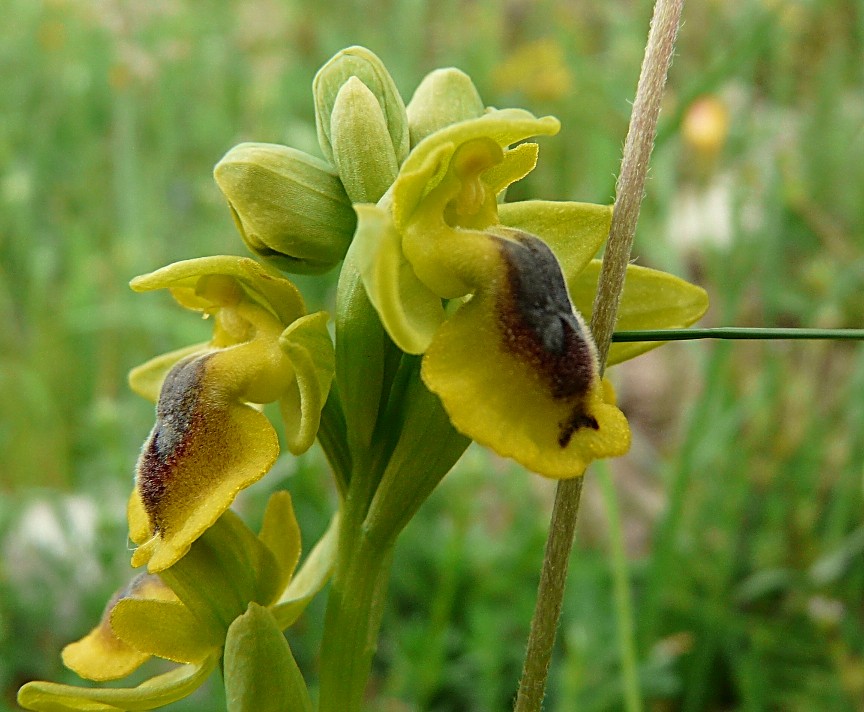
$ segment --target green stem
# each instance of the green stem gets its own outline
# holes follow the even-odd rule
[[[322,640],[319,712],[359,712],[362,708],[365,691],[370,673],[383,611],[390,570],[392,546],[375,545],[355,529],[351,531],[346,528],[340,531],[339,557],[329,593]]]
[[[615,332],[612,336],[612,342],[674,341],[704,339],[751,340],[864,340],[864,329],[819,329],[797,328],[724,327],[714,328],[623,331]]]
[[[318,439],[333,470],[335,481],[341,498],[345,498],[347,494],[351,470],[351,455],[347,443],[345,415],[342,410],[337,391],[333,386],[322,410]]]
[[[630,573],[622,533],[622,523],[618,501],[610,469],[607,463],[603,462],[597,464],[597,473],[603,496],[608,522],[616,616],[618,627],[619,645],[625,706],[626,712],[640,712],[643,708],[638,672],[633,609],[630,591]]]
[[[591,327],[597,346],[601,373],[604,368],[613,331],[641,202],[660,109],[660,105],[684,0],[657,0],[635,98],[617,186],[615,206],[593,311]],[[560,612],[582,487],[582,477],[560,482],[557,490],[543,564],[537,602],[529,636],[528,646],[515,707],[516,712],[537,712],[541,709]]]

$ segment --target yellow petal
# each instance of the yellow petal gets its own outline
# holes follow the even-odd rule
[[[534,135],[553,135],[559,131],[560,123],[553,117],[536,118],[528,112],[518,109],[490,110],[479,118],[460,122],[443,128],[424,139],[412,150],[400,169],[400,174],[393,186],[394,221],[401,230],[412,215],[421,199],[442,180],[449,166],[449,160],[461,145],[479,139],[490,139],[503,148]]]
[[[535,168],[539,153],[539,146],[535,143],[523,143],[505,152],[502,162],[484,173],[483,180],[491,187],[492,191],[496,195],[513,183],[525,177]]]
[[[616,325],[616,330],[670,329],[687,327],[699,320],[709,307],[707,292],[701,288],[665,272],[628,264]],[[574,304],[589,319],[592,312],[593,301],[602,262],[598,260],[592,260],[581,273],[568,280],[568,285]],[[606,365],[619,363],[664,344],[666,342],[636,342],[632,343],[612,343]]]
[[[339,516],[337,511],[333,516],[326,532],[313,548],[281,597],[271,610],[280,628],[284,630],[297,619],[312,599],[324,587],[332,572],[338,550]]]
[[[294,370],[294,383],[282,400],[282,412],[288,449],[295,455],[306,451],[313,443],[318,433],[321,411],[328,396],[335,369],[335,356],[333,344],[327,328],[328,316],[326,312],[319,312],[296,319],[280,336],[279,343],[282,350],[287,356]]]
[[[62,658],[65,665],[84,678],[97,681],[115,680],[127,676],[151,657],[150,653],[131,646],[115,634],[110,622],[111,616],[116,607],[125,600],[137,599],[142,600],[177,601],[176,596],[157,576],[145,574],[138,576],[127,586],[116,593],[108,603],[99,624],[83,638],[66,646],[62,652]]]
[[[170,566],[186,553],[191,545],[229,506],[238,492],[261,478],[270,469],[278,454],[278,441],[275,432],[266,417],[255,409],[236,400],[230,390],[226,393],[224,381],[219,372],[219,357],[228,351],[208,354],[179,364],[167,376],[157,409],[157,421],[139,459],[137,471],[137,487],[150,524],[151,539],[140,546],[132,557],[134,567],[147,562],[150,572],[160,571]]]
[[[271,495],[265,512],[259,539],[273,554],[279,568],[280,580],[276,587],[281,595],[290,581],[300,557],[301,549],[301,533],[295,516],[290,493],[282,490]]]
[[[500,260],[499,277],[476,294],[439,329],[425,355],[422,370],[424,381],[440,398],[455,427],[473,439],[543,475],[556,478],[579,477],[591,460],[624,454],[630,446],[629,424],[598,378],[596,351],[584,322],[573,312],[557,262],[542,240],[523,234],[519,241],[499,240]]]

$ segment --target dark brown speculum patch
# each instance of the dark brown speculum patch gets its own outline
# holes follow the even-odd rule
[[[570,405],[570,415],[559,423],[558,445],[564,449],[576,431],[584,427],[598,429],[598,422],[585,410],[585,398],[596,376],[596,362],[589,334],[585,333],[575,314],[567,292],[560,266],[548,246],[539,239],[527,233],[516,233],[517,240],[500,239],[499,244],[507,269],[505,288],[500,291],[496,307],[503,336],[503,348],[533,369],[547,386],[551,397]]]
[[[202,356],[180,362],[171,369],[166,377],[161,390],[157,406],[156,423],[142,449],[137,466],[137,477],[139,493],[155,533],[164,530],[163,516],[165,498],[178,465],[194,440],[194,433],[201,425],[200,399],[202,376],[209,356]]]

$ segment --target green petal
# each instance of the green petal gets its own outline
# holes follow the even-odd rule
[[[358,229],[348,254],[355,260],[368,295],[388,333],[399,348],[409,353],[422,353],[428,345],[435,331],[444,319],[444,310],[440,298],[420,281],[402,253],[401,238],[385,210],[373,205],[357,205]]]
[[[179,363],[166,379],[157,410],[157,422],[139,457],[136,482],[139,493],[150,522],[152,538],[137,549],[133,557],[134,567],[147,562],[150,572],[158,572],[172,565],[186,553],[191,545],[229,506],[238,492],[264,476],[275,460],[279,451],[276,433],[265,416],[256,409],[231,399],[231,394],[226,392],[219,371],[219,356],[230,355],[230,349]]]
[[[186,347],[160,355],[130,370],[128,380],[131,390],[137,394],[154,403],[158,400],[159,393],[167,373],[180,361],[187,357],[202,353],[209,348],[209,342],[204,342]]]
[[[283,593],[292,577],[301,553],[301,533],[296,519],[290,494],[284,490],[271,495],[264,516],[262,527],[258,537],[262,544],[268,548],[273,555],[278,567],[278,578],[274,586],[278,596]],[[274,600],[265,600],[261,602],[268,605]]]
[[[628,264],[616,325],[619,330],[663,329],[683,328],[691,325],[700,319],[707,310],[709,305],[707,293],[701,288],[665,272]],[[575,306],[590,320],[602,262],[594,259],[581,273],[568,280],[568,287]],[[607,365],[619,363],[664,344],[666,342],[633,342],[611,344]]]
[[[314,596],[322,589],[331,575],[337,553],[339,521],[338,513],[333,516],[326,532],[313,548],[278,602],[271,610],[281,630],[293,624]]]
[[[194,290],[202,277],[217,275],[232,277],[238,280],[253,300],[268,308],[286,325],[305,313],[305,306],[301,295],[295,286],[276,272],[251,259],[232,256],[213,256],[177,262],[150,273],[136,277],[129,284],[134,291],[141,292],[167,288]]]
[[[197,663],[218,652],[222,645],[223,639],[218,630],[206,626],[179,600],[169,601],[157,600],[125,599],[118,602],[111,615],[111,626],[118,638],[135,649],[178,663]]]
[[[559,263],[565,276],[579,274],[589,263],[608,236],[612,215],[612,206],[573,202],[530,200],[499,205],[499,216],[502,223],[540,237],[551,249]]]
[[[63,663],[83,678],[98,681],[114,680],[127,676],[150,658],[150,653],[134,646],[118,637],[111,623],[112,614],[116,607],[129,600],[177,601],[176,595],[156,575],[142,574],[134,578],[130,584],[116,593],[106,606],[100,623],[83,638],[66,646],[62,652]]]
[[[18,692],[18,703],[26,709],[38,712],[106,712],[150,710],[170,704],[189,695],[202,684],[218,664],[219,655],[207,659],[196,665],[184,665],[164,674],[151,678],[135,688],[85,688],[46,682],[32,682],[23,686]]]
[[[312,712],[312,705],[304,680],[290,650],[288,643],[273,617],[267,609],[252,603],[246,612],[231,624],[226,638],[224,660],[224,677],[228,712]]]
[[[500,277],[477,293],[440,327],[425,355],[422,367],[423,382],[440,398],[456,430],[543,475],[556,478],[579,477],[591,460],[624,454],[630,446],[628,423],[598,376],[596,353],[586,325],[573,313],[557,262],[542,241],[524,234],[519,242],[500,240]]]
[[[282,412],[288,449],[296,455],[306,451],[313,443],[318,432],[321,411],[327,399],[335,369],[334,347],[327,327],[328,315],[324,311],[296,319],[280,336],[279,343],[282,350],[288,357],[294,370],[295,382],[293,386],[282,400]]]

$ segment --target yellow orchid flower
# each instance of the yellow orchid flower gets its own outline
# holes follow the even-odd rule
[[[517,143],[531,136],[556,133],[560,124],[552,117],[537,118],[523,110],[497,110],[441,128],[420,141],[406,159],[391,190],[376,204],[357,204],[358,226],[348,257],[356,260],[369,297],[393,341],[407,353],[423,354],[422,377],[429,389],[439,396],[456,430],[543,475],[555,478],[579,477],[593,459],[625,454],[631,441],[627,420],[617,407],[610,383],[601,380],[592,336],[570,296],[584,309],[585,286],[597,275],[591,260],[608,233],[611,207],[567,202],[530,201],[498,205],[502,191],[534,169],[538,152],[536,143]],[[634,267],[628,274],[628,285],[637,298],[624,297],[621,319],[629,325],[674,327],[692,324],[708,307],[704,291],[664,273]],[[627,357],[652,347],[650,343],[627,350]]]
[[[141,291],[168,288],[181,305],[213,317],[214,333],[212,341],[158,357],[130,373],[133,389],[153,399],[158,391],[156,424],[143,448],[137,464],[136,491],[129,514],[133,541],[140,544],[133,557],[133,566],[148,564],[149,572],[158,572],[174,564],[192,544],[229,506],[238,492],[264,476],[280,452],[276,432],[266,417],[253,405],[279,401],[289,451],[298,455],[314,442],[333,374],[333,348],[326,326],[326,313],[306,314],[302,299],[294,285],[250,259],[220,256],[179,262],[132,281],[133,290]],[[146,512],[146,526],[142,526],[134,512]]]
[[[300,534],[289,493],[282,491],[271,496],[260,533],[256,536],[230,511],[193,544],[188,556],[159,575],[143,573],[112,597],[99,624],[80,640],[66,646],[62,654],[64,664],[85,679],[101,682],[125,678],[154,656],[181,664],[172,671],[151,678],[134,688],[89,688],[45,682],[30,682],[19,691],[18,701],[25,709],[50,711],[69,710],[110,712],[155,709],[187,696],[203,683],[221,661],[227,679],[232,677],[231,690],[252,698],[265,692],[283,699],[287,709],[309,709],[305,686],[281,631],[291,625],[329,578],[335,556],[338,519],[334,519],[328,531],[312,551],[295,577],[294,572],[300,556]],[[260,709],[251,703],[242,709]]]

